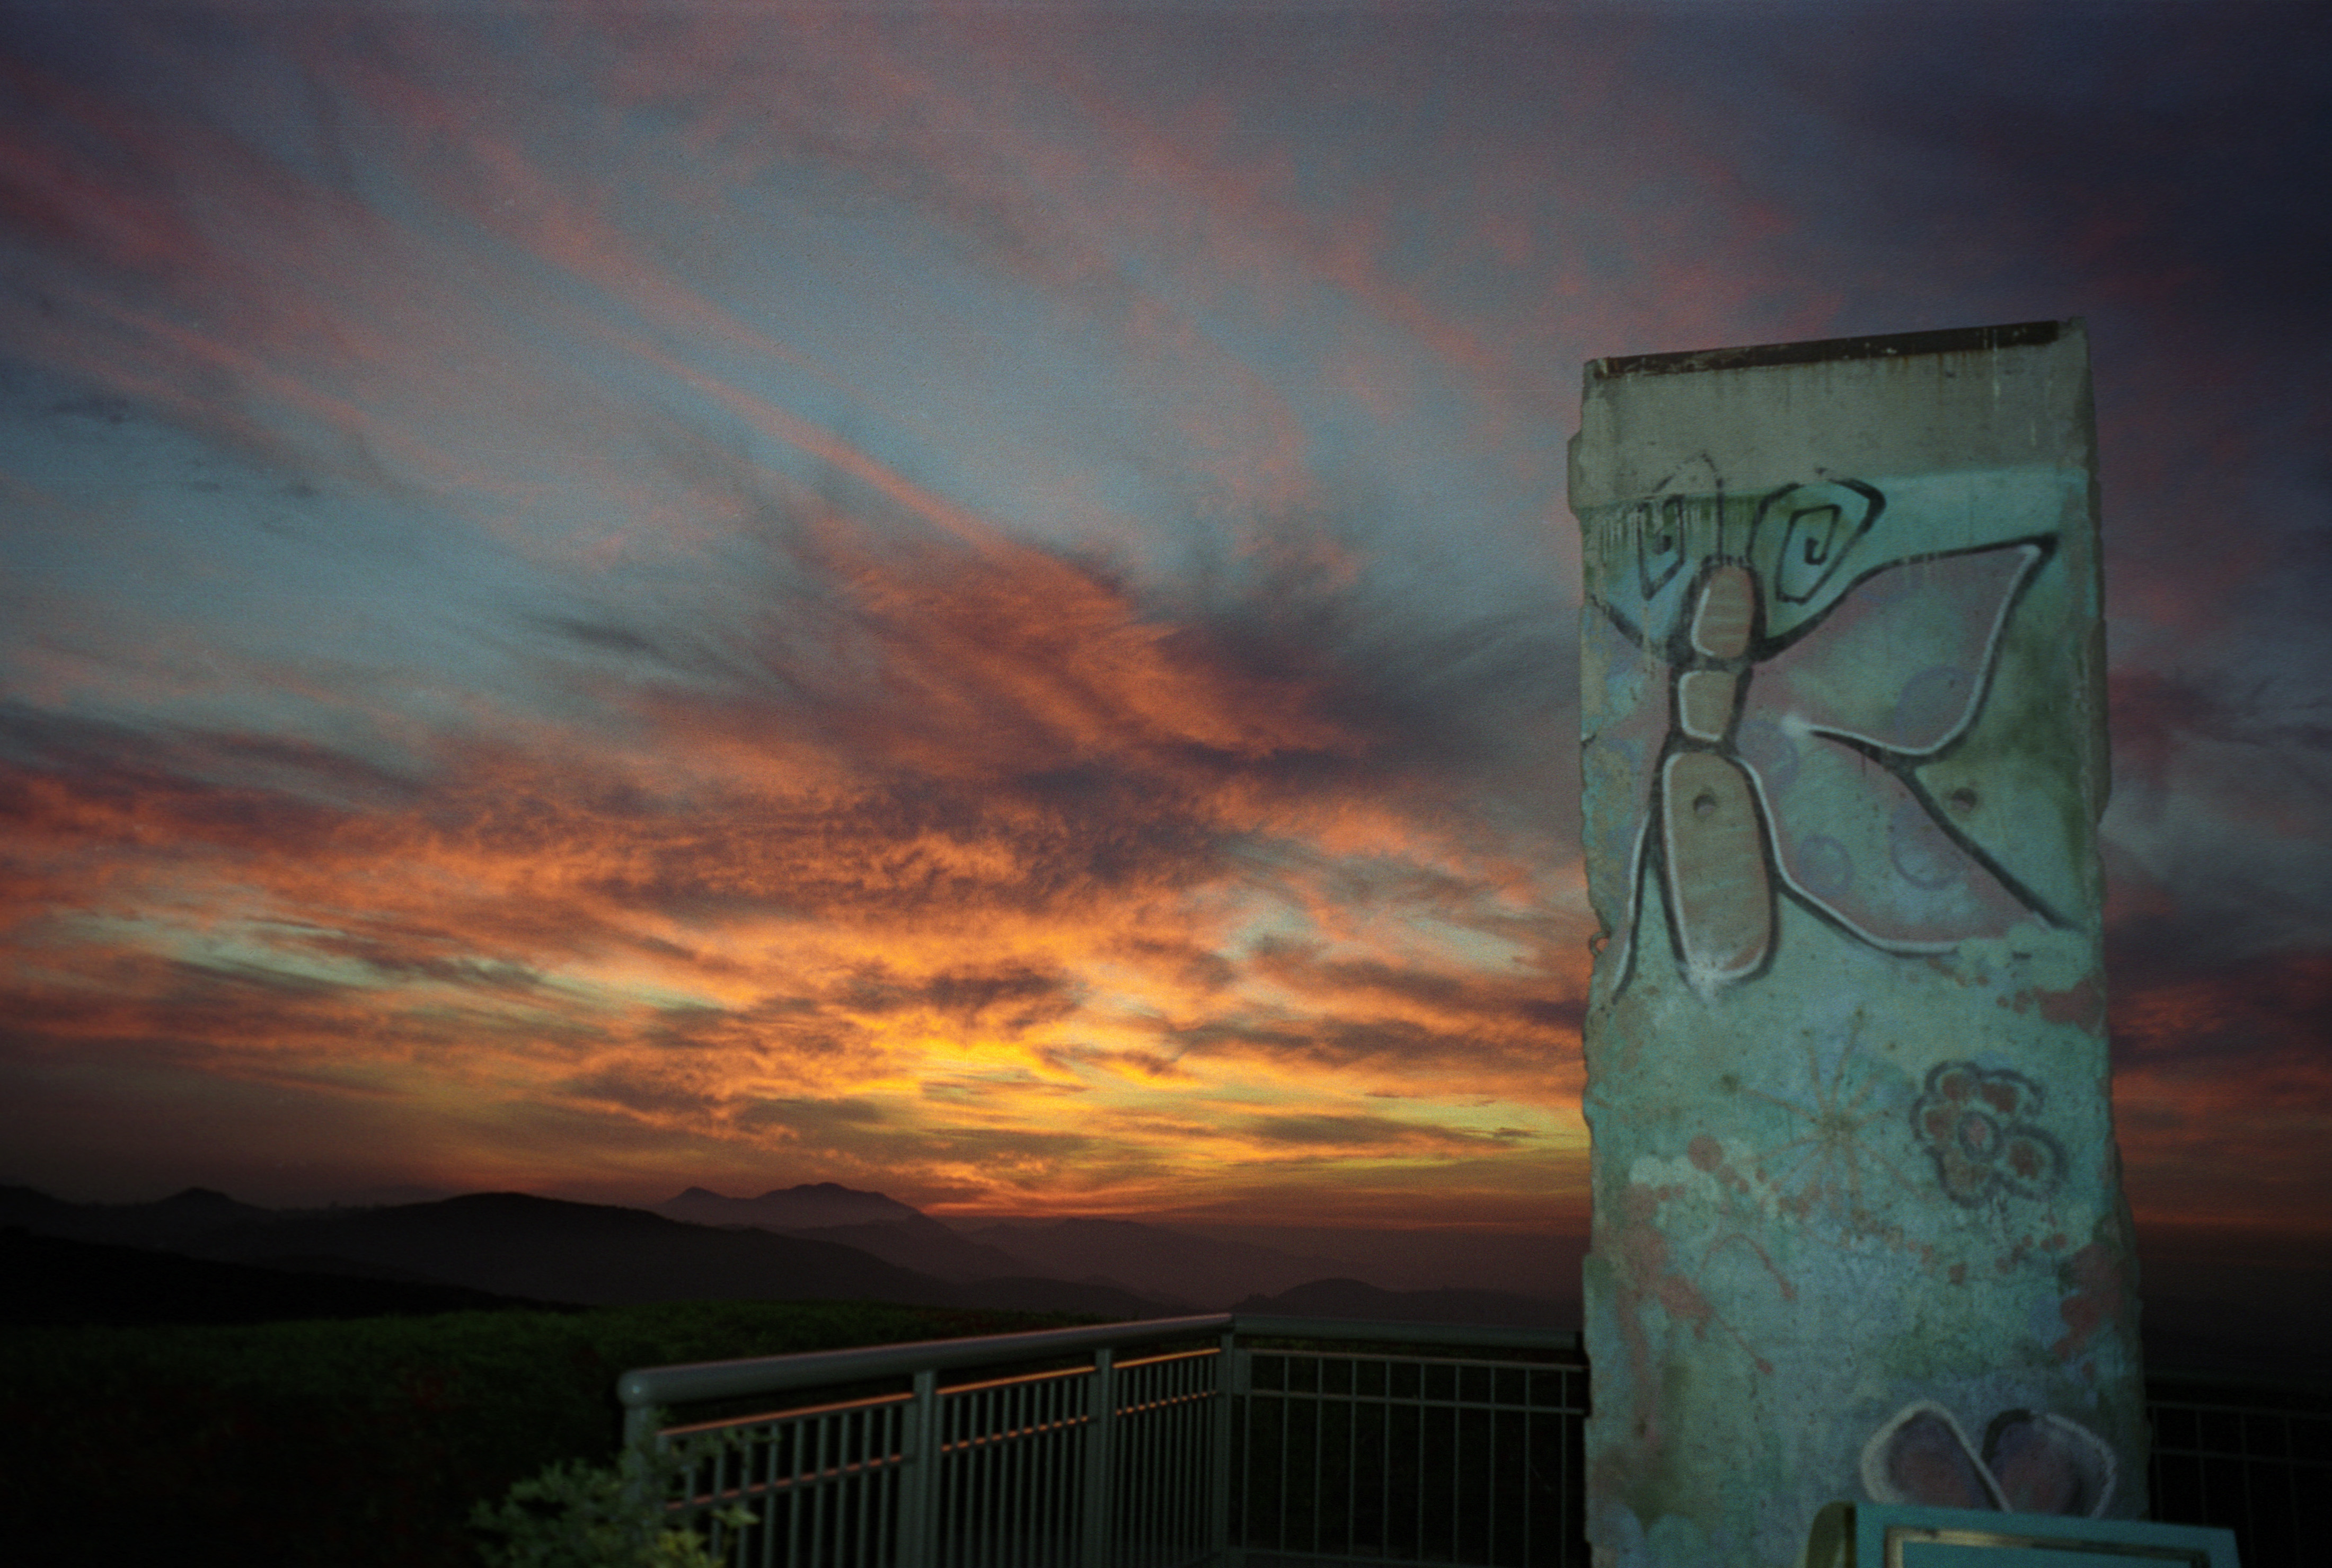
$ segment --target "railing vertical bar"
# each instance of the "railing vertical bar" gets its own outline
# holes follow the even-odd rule
[[[828,1418],[830,1462],[821,1473],[818,1493],[824,1500],[824,1509],[827,1521],[827,1542],[817,1568],[848,1568],[842,1559],[848,1544],[848,1491],[850,1411],[841,1411]]]
[[[823,1432],[824,1418],[808,1417],[795,1421],[794,1468],[798,1479],[790,1492],[790,1507],[803,1543],[798,1554],[788,1560],[788,1568],[807,1568],[818,1563],[823,1535],[825,1474]]]
[[[1161,1375],[1155,1444],[1160,1479],[1153,1489],[1152,1533],[1154,1540],[1153,1555],[1161,1564],[1176,1562],[1184,1544],[1182,1525],[1191,1484],[1185,1469],[1189,1408],[1188,1362],[1171,1362]]]
[[[1381,1357],[1372,1363],[1376,1369],[1376,1392],[1369,1401],[1379,1455],[1379,1478],[1372,1494],[1380,1500],[1377,1530],[1370,1544],[1374,1556],[1383,1557],[1386,1554],[1385,1521],[1391,1439],[1387,1423],[1388,1398],[1391,1386],[1389,1368]],[[1354,1549],[1359,1550],[1358,1528],[1356,1525]],[[1358,1513],[1357,1490],[1353,1508]],[[1356,1452],[1358,1417],[1356,1412]]]
[[[1485,1418],[1487,1427],[1485,1471],[1487,1494],[1485,1514],[1486,1521],[1486,1559],[1496,1564],[1498,1535],[1497,1503],[1497,1467],[1499,1449],[1497,1372],[1494,1367],[1489,1373],[1489,1398]]]
[[[1005,1535],[1007,1560],[1017,1564],[1027,1562],[1026,1529],[1034,1517],[1030,1492],[1037,1477],[1033,1468],[1032,1427],[1028,1420],[1029,1385],[1014,1385],[1008,1402],[1012,1409],[1008,1420],[1010,1467],[1008,1523]]]
[[[1203,1507],[1202,1484],[1193,1465],[1199,1431],[1194,1417],[1199,1408],[1195,1376],[1196,1360],[1180,1364],[1178,1373],[1172,1443],[1175,1484],[1169,1494],[1180,1501],[1174,1512],[1168,1560],[1179,1562],[1189,1554],[1195,1542],[1193,1498]]]
[[[1037,1412],[1042,1433],[1039,1448],[1037,1516],[1032,1539],[1041,1544],[1041,1553],[1033,1560],[1045,1568],[1059,1568],[1064,1551],[1059,1539],[1061,1517],[1064,1512],[1064,1465],[1062,1380],[1055,1379],[1043,1384]]]
[[[941,1489],[926,1549],[934,1562],[969,1566],[970,1560],[970,1526],[967,1511],[970,1479],[977,1455],[968,1444],[966,1396],[940,1394],[935,1401],[940,1439],[933,1452],[935,1484]]]
[[[1022,1531],[1028,1514],[1028,1487],[1032,1480],[1026,1410],[1027,1385],[1019,1383],[1010,1389],[1003,1401],[1008,1408],[1004,1422],[1004,1441],[1009,1460],[1002,1537],[1005,1560],[1015,1564],[1026,1561]]]
[[[1182,1504],[1174,1513],[1169,1561],[1179,1562],[1188,1555],[1197,1541],[1195,1523],[1199,1514],[1191,1506],[1194,1498],[1200,1511],[1204,1502],[1202,1482],[1194,1464],[1199,1429],[1194,1418],[1199,1408],[1194,1357],[1178,1375],[1173,1443],[1175,1485],[1170,1493]]]
[[[1173,1536],[1169,1500],[1180,1482],[1177,1447],[1180,1405],[1174,1396],[1180,1385],[1180,1363],[1165,1363],[1152,1378],[1152,1411],[1146,1419],[1151,1429],[1147,1446],[1151,1456],[1151,1482],[1142,1527],[1152,1561],[1169,1561]]]
[[[1131,1542],[1136,1538],[1142,1501],[1143,1461],[1145,1458],[1145,1424],[1139,1412],[1149,1368],[1138,1368],[1113,1372],[1112,1473],[1108,1490],[1111,1515],[1108,1531],[1109,1560],[1113,1568],[1133,1568],[1123,1561]]]
[[[1122,1523],[1121,1552],[1144,1563],[1157,1561],[1161,1550],[1168,1451],[1165,1446],[1167,1407],[1161,1403],[1167,1385],[1167,1367],[1154,1366],[1142,1370],[1135,1451],[1139,1456],[1139,1467],[1133,1478],[1137,1485],[1125,1487],[1126,1516]]]
[[[1419,1397],[1415,1410],[1417,1434],[1416,1504],[1414,1536],[1415,1555],[1421,1561],[1424,1556],[1426,1506],[1426,1477],[1428,1445],[1427,1437],[1426,1369],[1420,1362],[1416,1364]]]
[[[1533,1468],[1530,1458],[1534,1439],[1531,1420],[1532,1411],[1529,1376],[1525,1372],[1522,1377],[1522,1392],[1517,1418],[1520,1424],[1511,1429],[1510,1445],[1517,1449],[1519,1456],[1517,1471],[1521,1502],[1511,1528],[1521,1544],[1521,1560],[1526,1563],[1531,1554],[1532,1539],[1530,1525]]]
[[[1070,1493],[1066,1507],[1073,1526],[1064,1545],[1064,1561],[1073,1565],[1081,1563],[1087,1529],[1089,1458],[1094,1430],[1092,1402],[1094,1379],[1090,1370],[1078,1375],[1066,1395],[1066,1419],[1069,1421],[1070,1444],[1065,1454],[1065,1482]]]
[[[1008,1506],[1011,1458],[1008,1441],[1008,1396],[1003,1389],[989,1388],[980,1394],[980,1417],[977,1433],[985,1460],[980,1495],[983,1526],[983,1563],[991,1568],[1001,1568],[1005,1562],[1005,1532]]]
[[[1003,1562],[1003,1522],[1008,1487],[1010,1454],[1002,1434],[1005,1429],[1004,1392],[992,1387],[979,1395],[980,1417],[975,1432],[984,1460],[980,1493],[982,1525],[982,1563],[988,1568],[1001,1568]]]
[[[1180,1406],[1170,1401],[1179,1367],[1174,1363],[1165,1363],[1151,1376],[1150,1410],[1143,1419],[1148,1430],[1144,1446],[1148,1458],[1145,1471],[1150,1478],[1144,1499],[1140,1539],[1149,1562],[1166,1562],[1172,1537],[1168,1503],[1173,1483],[1180,1480],[1172,1441],[1175,1435],[1174,1419]]]
[[[1139,1537],[1148,1455],[1148,1424],[1140,1410],[1151,1368],[1113,1373],[1115,1387],[1113,1407],[1112,1476],[1108,1494],[1112,1511],[1108,1534],[1111,1563],[1117,1565]]]
[[[1063,1554],[1061,1526],[1065,1494],[1062,1388],[1062,1379],[1045,1383],[1039,1410],[1044,1423],[1041,1522],[1037,1537],[1042,1548],[1037,1560],[1043,1568],[1057,1568]]]
[[[1326,1406],[1326,1357],[1314,1352],[1310,1359],[1314,1369],[1312,1401],[1313,1423],[1311,1507],[1309,1511],[1311,1528],[1311,1551],[1316,1554],[1321,1551],[1321,1516],[1320,1499],[1324,1447],[1324,1412]]]
[[[804,1424],[798,1420],[788,1424],[788,1451],[789,1485],[787,1495],[787,1560],[790,1564],[800,1561],[800,1541],[803,1526],[803,1506],[800,1486],[805,1444]]]
[[[1066,1550],[1061,1535],[1066,1490],[1065,1472],[1066,1455],[1062,1420],[1066,1410],[1063,1401],[1063,1380],[1055,1379],[1045,1384],[1040,1407],[1045,1433],[1043,1443],[1043,1495],[1040,1563],[1043,1568],[1057,1568]]]
[[[1088,1403],[1090,1426],[1085,1448],[1082,1532],[1078,1561],[1082,1568],[1111,1568],[1106,1558],[1108,1515],[1109,1451],[1114,1396],[1112,1351],[1107,1345],[1095,1349]]]
[[[728,1448],[716,1448],[710,1458],[710,1480],[708,1495],[713,1501],[713,1506],[718,1507],[718,1500],[725,1489],[729,1455]],[[688,1501],[694,1502],[693,1496]]]
[[[1120,1520],[1119,1553],[1136,1553],[1145,1557],[1153,1556],[1160,1517],[1161,1446],[1158,1401],[1161,1372],[1156,1365],[1141,1370],[1137,1399],[1129,1399],[1130,1405],[1145,1406],[1135,1418],[1130,1453],[1137,1457],[1135,1472],[1118,1488],[1123,1496],[1123,1517]]]
[[[1035,1562],[1035,1547],[1042,1534],[1042,1524],[1049,1491],[1049,1432],[1044,1420],[1043,1385],[1031,1385],[1027,1400],[1024,1447],[1027,1452],[1027,1477],[1023,1490],[1024,1518],[1021,1532],[1021,1562]]]
[[[971,1487],[978,1455],[969,1444],[969,1408],[965,1396],[943,1397],[941,1405],[946,1439],[937,1455],[946,1487],[944,1509],[931,1546],[940,1561],[970,1568],[972,1554]]]
[[[1220,1384],[1221,1357],[1217,1351],[1193,1362],[1195,1392],[1190,1424],[1189,1470],[1195,1504],[1189,1519],[1186,1555],[1203,1558],[1213,1549],[1213,1466],[1211,1458],[1217,1433],[1216,1408],[1225,1398]]]
[[[896,1568],[919,1568],[934,1560],[932,1530],[938,1496],[941,1437],[936,1398],[936,1368],[914,1372],[910,1399],[899,1435],[901,1461],[898,1489],[898,1518],[895,1548]]]
[[[992,1506],[993,1531],[991,1537],[999,1565],[1012,1563],[1012,1538],[1016,1522],[1021,1455],[1014,1413],[1016,1388],[1000,1388],[993,1391],[994,1448],[997,1458],[997,1478]]]
[[[922,1556],[910,1561],[942,1563],[961,1561],[960,1533],[955,1521],[961,1507],[960,1496],[963,1462],[961,1453],[949,1458],[949,1445],[955,1436],[957,1415],[952,1402],[933,1398],[931,1421],[932,1439],[925,1484],[931,1488],[931,1505]]]
[[[1075,1429],[1068,1421],[1068,1379],[1056,1379],[1045,1388],[1045,1417],[1048,1422],[1045,1451],[1045,1568],[1068,1568],[1068,1544],[1075,1517],[1075,1491],[1069,1466],[1075,1458]]]
[[[1241,1396],[1244,1351],[1238,1346],[1235,1329],[1228,1329],[1219,1335],[1217,1374],[1219,1406],[1215,1420],[1217,1449],[1209,1465],[1217,1489],[1214,1504],[1210,1545],[1228,1568],[1234,1563],[1231,1533],[1235,1458],[1234,1435],[1238,1430],[1242,1410],[1236,1403]],[[1241,1439],[1237,1458],[1245,1457],[1245,1441]]]
[[[860,1485],[864,1473],[859,1462],[859,1444],[863,1442],[865,1417],[861,1410],[842,1412],[839,1428],[840,1455],[837,1461],[835,1486],[836,1515],[835,1544],[829,1557],[835,1568],[857,1568],[860,1535],[858,1525],[863,1516],[863,1506],[855,1500],[864,1496]]]
[[[1171,1563],[1180,1544],[1179,1514],[1171,1500],[1181,1495],[1185,1481],[1180,1466],[1183,1402],[1181,1398],[1183,1365],[1178,1362],[1163,1366],[1158,1379],[1152,1449],[1155,1469],[1145,1530],[1153,1563]]]
[[[810,1563],[818,1568],[826,1568],[827,1544],[830,1534],[829,1524],[833,1513],[830,1491],[827,1477],[832,1467],[832,1417],[821,1416],[816,1422],[815,1480],[809,1494],[814,1509],[811,1531]]]
[[[876,1411],[870,1438],[870,1486],[872,1515],[865,1558],[867,1568],[893,1568],[896,1516],[899,1499],[897,1451],[898,1406],[889,1403]]]
[[[979,1522],[976,1535],[980,1546],[975,1568],[990,1568],[996,1562],[995,1502],[997,1487],[997,1450],[989,1439],[995,1429],[994,1389],[975,1393],[969,1404],[974,1412],[967,1437],[975,1446],[970,1451],[976,1458],[976,1480],[966,1487]]]
[[[967,1568],[980,1568],[984,1561],[981,1506],[983,1468],[988,1451],[980,1439],[983,1432],[979,1420],[980,1396],[977,1392],[955,1396],[948,1401],[949,1423],[953,1438],[952,1458],[949,1464],[951,1503],[947,1542],[952,1560]]]
[[[1000,1476],[997,1494],[997,1541],[999,1561],[1008,1563],[1013,1559],[1011,1546],[1018,1524],[1025,1456],[1018,1433],[1021,1430],[1018,1409],[1023,1385],[1012,1385],[994,1391],[997,1411],[996,1439]]]
[[[868,1536],[871,1509],[870,1491],[875,1474],[869,1467],[873,1411],[859,1410],[852,1413],[852,1425],[857,1435],[851,1449],[855,1473],[851,1485],[855,1491],[856,1503],[852,1556],[853,1568],[868,1568]]]
[[[1344,1531],[1344,1551],[1347,1555],[1357,1554],[1354,1519],[1359,1501],[1358,1480],[1360,1404],[1359,1397],[1360,1362],[1354,1358],[1347,1363],[1348,1384],[1345,1396],[1347,1466],[1345,1481]]]
[[[760,1494],[756,1509],[758,1523],[751,1528],[760,1544],[760,1568],[775,1568],[777,1531],[774,1515],[781,1493],[777,1484],[779,1452],[779,1433],[781,1423],[772,1422],[764,1430],[764,1439],[758,1447]]]
[[[1397,1439],[1396,1426],[1400,1410],[1395,1400],[1394,1368],[1389,1356],[1382,1362],[1379,1410],[1379,1428],[1381,1439],[1380,1467],[1377,1492],[1380,1508],[1375,1549],[1379,1557],[1390,1557],[1393,1550],[1393,1535],[1398,1509],[1393,1485],[1394,1475],[1393,1459]]]
[[[1082,1537],[1082,1453],[1086,1430],[1081,1414],[1085,1390],[1082,1380],[1063,1379],[1056,1382],[1055,1398],[1057,1420],[1056,1454],[1060,1519],[1056,1533],[1058,1568],[1072,1568]]]
[[[1190,1519],[1189,1555],[1208,1556],[1219,1551],[1214,1530],[1215,1468],[1212,1457],[1220,1433],[1216,1410],[1228,1401],[1222,1383],[1223,1358],[1219,1348],[1202,1360],[1205,1371],[1198,1375],[1199,1400],[1193,1410],[1190,1471],[1198,1502]]]
[[[1014,1456],[1009,1440],[1009,1416],[1008,1391],[992,1387],[982,1395],[986,1419],[981,1428],[989,1460],[983,1502],[986,1520],[987,1563],[997,1568],[1008,1568],[1010,1493]]]
[[[1293,1353],[1282,1358],[1283,1380],[1278,1397],[1281,1414],[1281,1441],[1283,1448],[1291,1452],[1296,1445],[1295,1431],[1299,1414],[1295,1401],[1295,1358]],[[1291,1534],[1294,1515],[1288,1504],[1295,1480],[1291,1468],[1292,1458],[1283,1459],[1283,1472],[1287,1477],[1283,1483],[1277,1506],[1282,1522],[1281,1535],[1291,1550],[1295,1544]]]
[[[1208,1429],[1204,1418],[1210,1412],[1200,1372],[1201,1359],[1193,1358],[1184,1384],[1187,1397],[1180,1407],[1180,1433],[1178,1442],[1181,1488],[1178,1495],[1185,1500],[1175,1541],[1177,1561],[1193,1554],[1203,1539],[1203,1524],[1206,1517],[1205,1474],[1199,1462]]]
[[[1056,1534],[1060,1507],[1062,1455],[1059,1421],[1059,1379],[1041,1385],[1035,1410],[1035,1420],[1039,1423],[1035,1475],[1037,1479],[1030,1538],[1037,1551],[1031,1560],[1044,1568],[1055,1568],[1057,1557]]]
[[[979,1394],[960,1394],[948,1401],[949,1423],[953,1436],[952,1456],[948,1461],[951,1498],[948,1537],[943,1544],[950,1550],[951,1560],[966,1568],[980,1568],[982,1545],[981,1486],[986,1450],[980,1441]]]
[[[1537,1469],[1534,1460],[1537,1450],[1537,1429],[1533,1422],[1535,1408],[1532,1401],[1532,1374],[1523,1375],[1524,1391],[1522,1482],[1523,1510],[1522,1515],[1523,1563],[1527,1566],[1535,1540],[1533,1529],[1534,1503],[1536,1491],[1534,1484]]]
[[[1019,1479],[1019,1444],[1012,1441],[1012,1391],[1008,1389],[989,1390],[989,1453],[997,1457],[989,1476],[989,1561],[1002,1568],[1012,1561],[1012,1489]]]
[[[1164,1559],[1177,1563],[1186,1556],[1194,1542],[1190,1502],[1196,1496],[1203,1504],[1203,1496],[1193,1464],[1196,1427],[1192,1418],[1196,1408],[1194,1361],[1179,1363],[1174,1382],[1175,1401],[1172,1406],[1172,1429],[1169,1449],[1171,1458],[1172,1485],[1166,1488],[1166,1495],[1179,1500],[1180,1505],[1171,1513]]]

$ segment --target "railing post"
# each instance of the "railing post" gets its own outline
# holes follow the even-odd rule
[[[1083,1568],[1111,1568],[1109,1553],[1114,1429],[1113,1355],[1112,1348],[1104,1345],[1095,1349],[1086,1439],[1079,1562]]]
[[[913,1372],[913,1399],[908,1408],[902,1446],[896,1568],[922,1568],[934,1560],[937,1532],[936,1510],[942,1447],[936,1368],[925,1368]]]
[[[663,1412],[655,1407],[633,1405],[626,1408],[624,1418],[624,1441],[626,1453],[636,1450],[642,1462],[639,1469],[627,1469],[623,1485],[623,1498],[626,1506],[635,1510],[645,1510],[655,1501],[646,1495],[645,1479],[645,1461],[651,1458],[658,1447],[657,1439],[659,1419]]]
[[[1235,1373],[1238,1353],[1235,1327],[1221,1334],[1216,1372],[1217,1389],[1209,1484],[1210,1562],[1218,1568],[1236,1568],[1229,1540],[1230,1496],[1234,1395],[1238,1385]]]

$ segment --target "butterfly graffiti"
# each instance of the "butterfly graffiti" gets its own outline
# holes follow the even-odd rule
[[[1939,953],[1969,937],[1999,934],[2025,919],[2065,923],[1954,821],[1981,804],[1965,785],[1936,801],[1917,772],[1959,741],[1980,715],[2016,601],[2055,546],[2047,536],[1895,559],[1842,578],[1845,559],[1886,504],[1878,490],[1852,480],[1786,487],[1762,499],[1742,540],[1727,540],[1721,498],[1713,542],[1674,597],[1667,591],[1687,565],[1687,523],[1674,497],[1639,506],[1630,524],[1643,603],[1675,601],[1662,632],[1598,599],[1590,635],[1610,639],[1597,667],[1633,674],[1632,695],[1589,740],[1591,767],[1624,775],[1636,806],[1629,823],[1627,911],[1616,934],[1614,995],[1634,976],[1646,883],[1657,882],[1678,966],[1703,990],[1763,973],[1775,949],[1778,900],[1785,897],[1854,939],[1891,953]]]

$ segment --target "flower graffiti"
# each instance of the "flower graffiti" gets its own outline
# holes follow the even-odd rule
[[[2043,1088],[2021,1074],[2006,1069],[1986,1070],[1966,1061],[1939,1063],[1926,1076],[1924,1091],[1910,1111],[1916,1136],[1935,1161],[1945,1192],[1955,1201],[1972,1207],[2000,1192],[2030,1199],[2047,1195],[2062,1179],[2066,1162],[2061,1144],[2026,1118],[2039,1116],[2046,1101]]]

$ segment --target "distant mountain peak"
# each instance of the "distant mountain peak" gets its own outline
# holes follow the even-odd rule
[[[772,1189],[760,1195],[760,1200],[806,1196],[877,1200],[886,1203],[893,1202],[885,1195],[876,1192],[853,1189],[832,1181],[823,1181],[816,1183],[801,1183],[790,1188]]]
[[[237,1208],[246,1207],[222,1191],[199,1186],[190,1186],[160,1201],[180,1205],[230,1206]]]
[[[849,1225],[903,1223],[921,1217],[918,1210],[878,1192],[858,1190],[827,1181],[770,1190],[755,1198],[731,1198],[696,1186],[654,1208],[665,1217],[698,1224],[756,1227],[779,1231],[797,1231]]]

